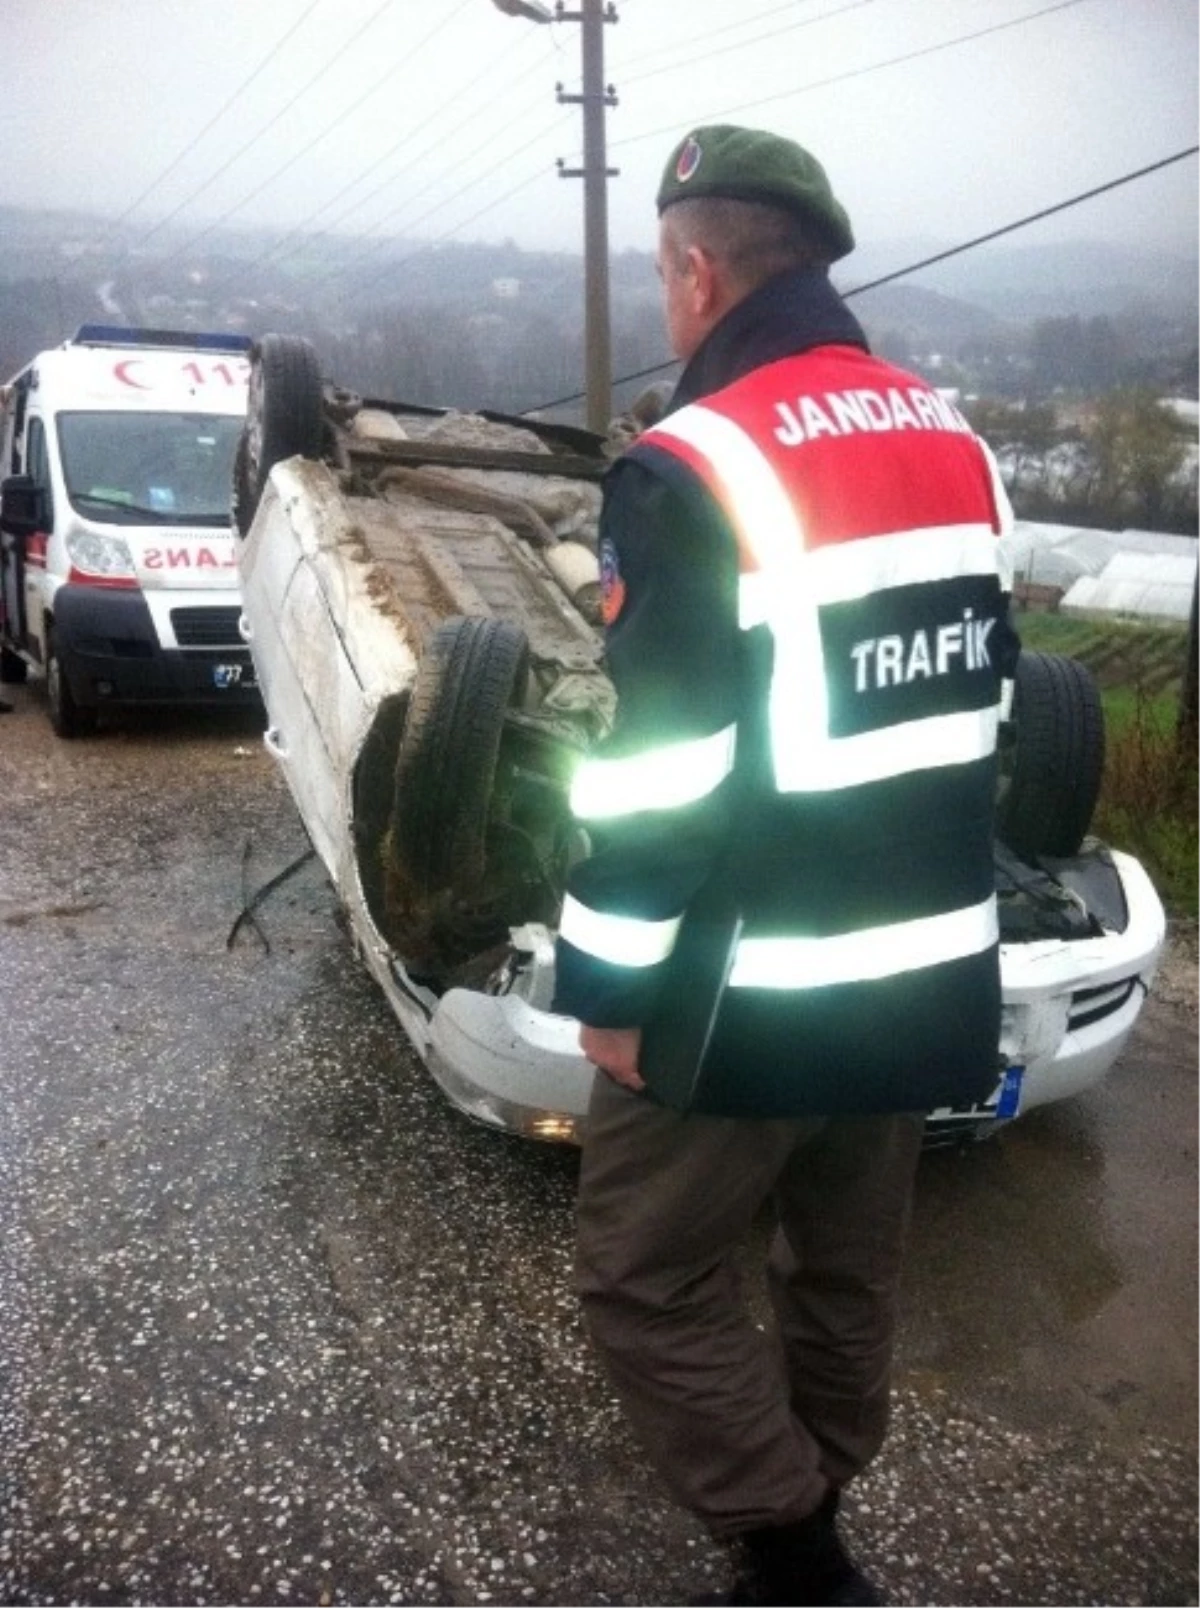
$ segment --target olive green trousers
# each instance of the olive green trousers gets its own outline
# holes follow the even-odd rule
[[[804,1517],[870,1462],[885,1438],[898,1286],[923,1122],[919,1115],[752,1120],[672,1112],[627,1091],[601,1073],[596,1076],[581,1170],[577,1224],[577,1282],[589,1331],[646,1453],[680,1502],[699,1516],[718,1539]],[[769,1212],[775,1228],[766,1263],[773,1322],[763,1328],[743,1287],[760,1215]]]

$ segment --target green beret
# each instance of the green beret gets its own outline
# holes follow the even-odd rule
[[[792,140],[767,132],[727,124],[696,128],[677,145],[666,166],[656,202],[660,214],[677,202],[694,198],[720,198],[760,202],[781,207],[815,226],[829,247],[832,262],[853,251],[855,243],[849,217],[832,192],[825,170],[814,157]]]

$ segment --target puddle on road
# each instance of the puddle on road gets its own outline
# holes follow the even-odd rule
[[[920,1174],[905,1292],[901,1369],[917,1388],[982,1388],[1034,1427],[1084,1414],[1136,1431],[1176,1432],[1195,1412],[1194,1363],[1188,1363],[1188,1230],[1176,1222],[1158,1233],[1148,1195],[1157,1187],[1164,1217],[1179,1194],[1127,1154],[1101,1088],[1084,1097],[1032,1113],[989,1142],[924,1157]],[[1164,1322],[1163,1307],[1179,1306],[1179,1322]]]

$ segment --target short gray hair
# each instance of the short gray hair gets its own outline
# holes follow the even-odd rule
[[[831,260],[830,249],[813,227],[791,212],[769,204],[730,198],[701,197],[675,202],[663,215],[663,221],[678,251],[683,252],[696,245],[724,264],[739,284],[750,290],[780,272],[813,266],[826,267]]]

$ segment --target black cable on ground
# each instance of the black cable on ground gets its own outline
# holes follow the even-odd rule
[[[242,862],[242,878],[243,908],[232,925],[226,940],[226,950],[232,950],[238,934],[243,925],[248,925],[254,930],[268,955],[271,951],[270,942],[257,919],[255,913],[269,895],[303,867],[306,863],[314,857],[315,851],[311,846],[280,872],[263,885],[252,895],[248,895],[246,884],[246,874],[252,846],[252,839],[248,836],[243,847]]]

